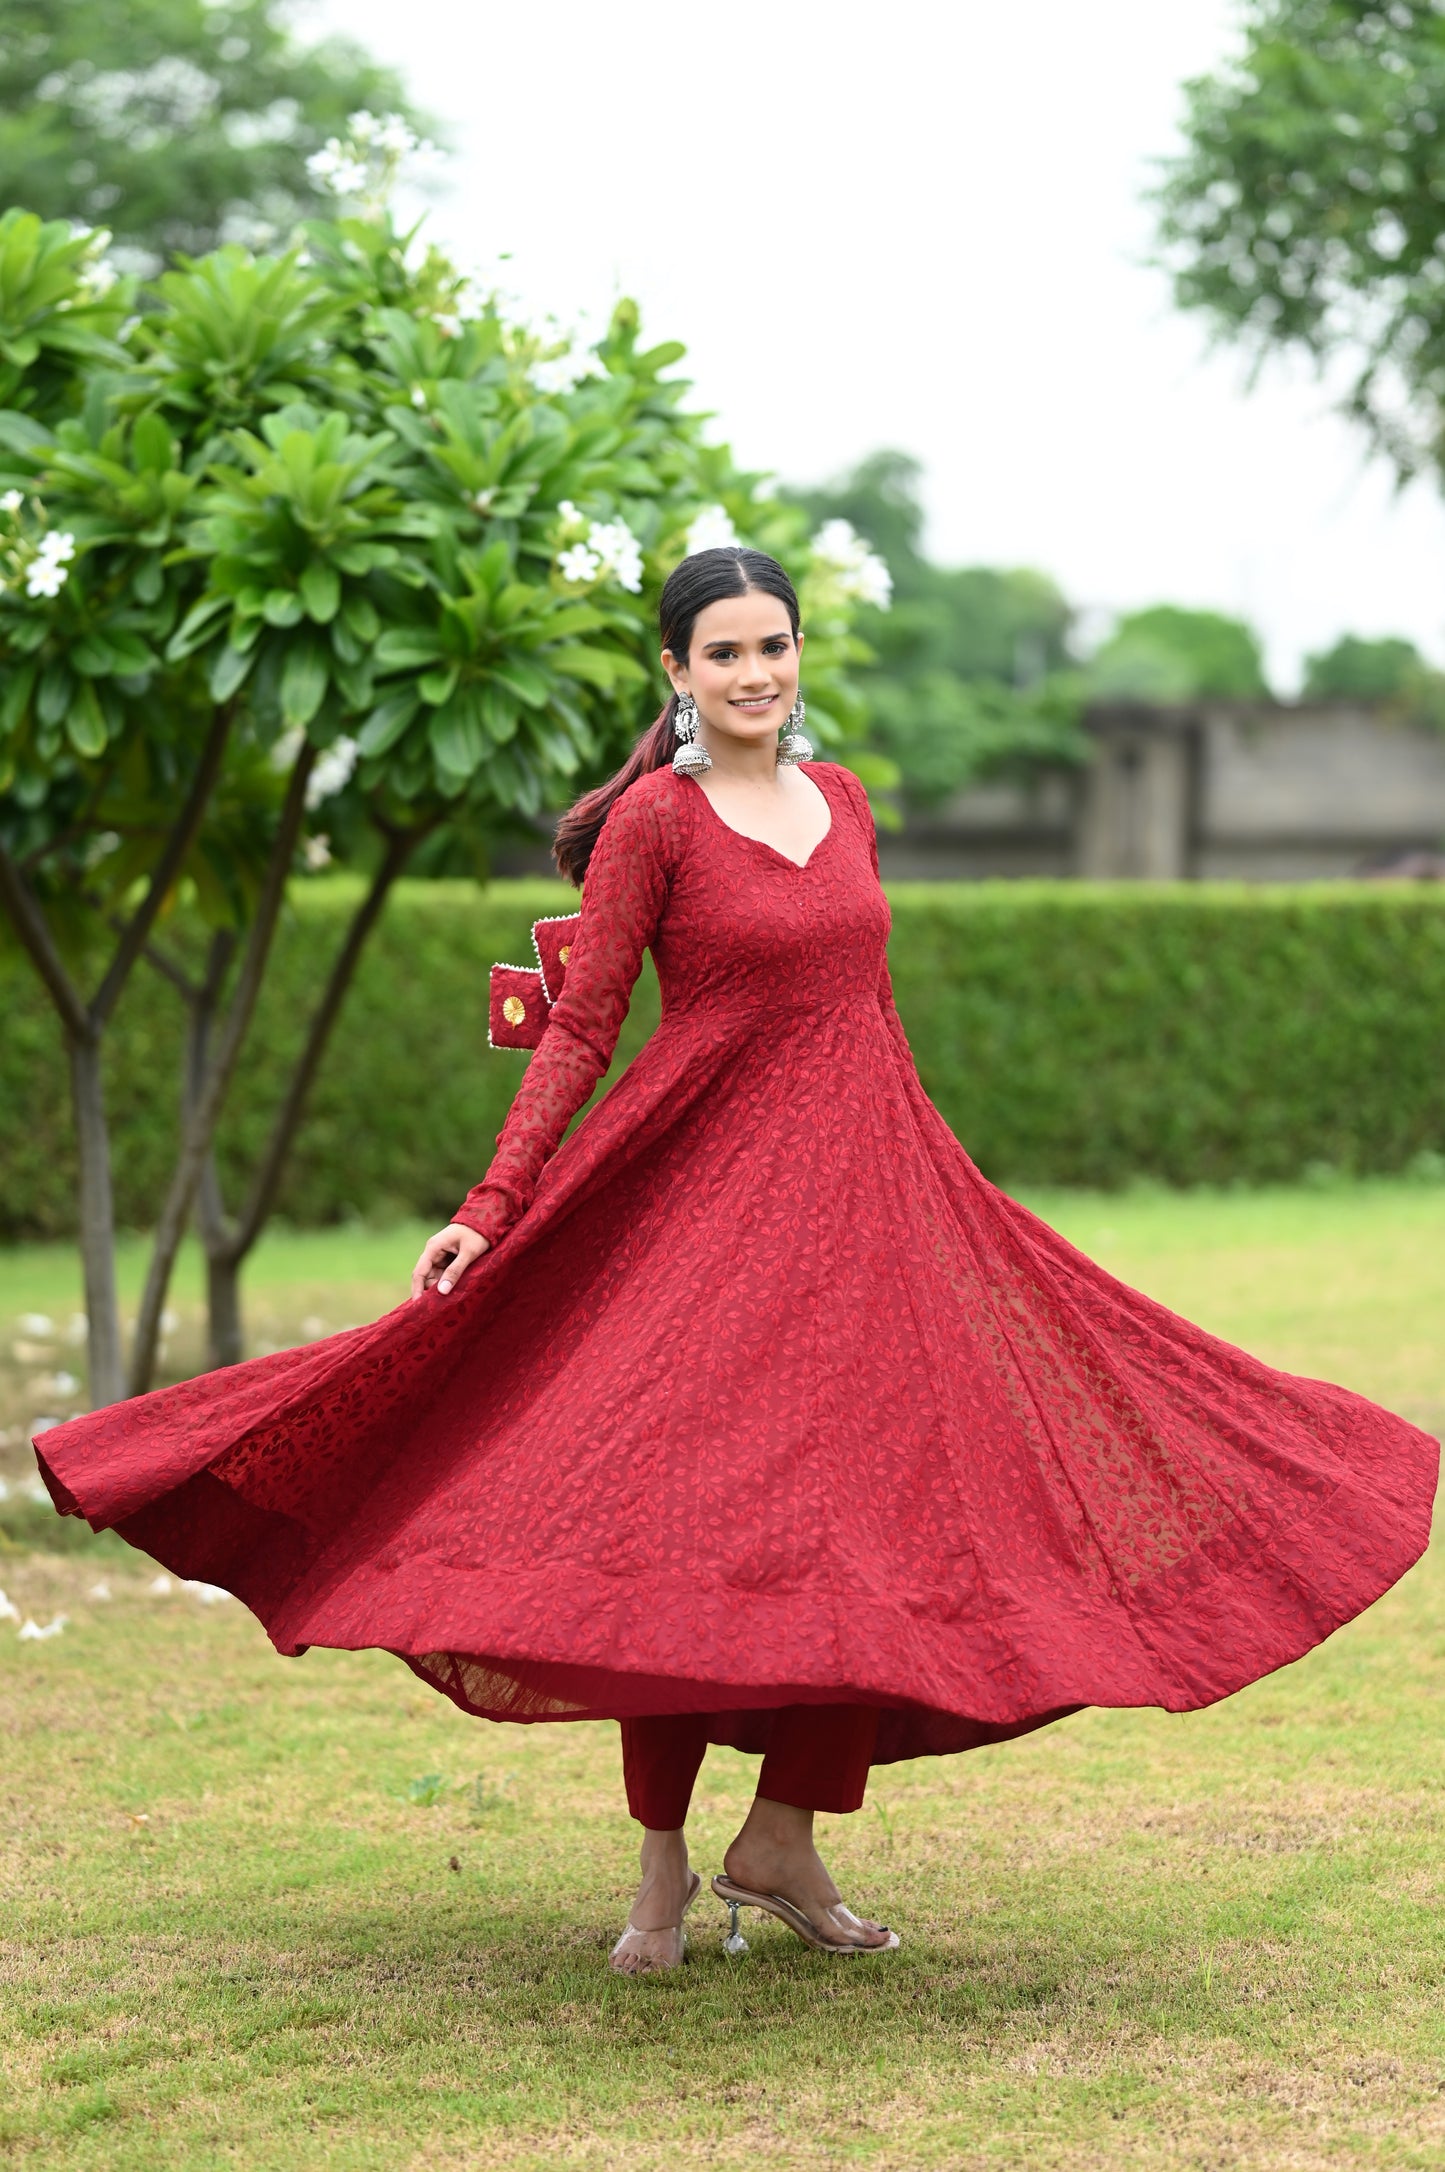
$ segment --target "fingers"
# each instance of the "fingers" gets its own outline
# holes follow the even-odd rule
[[[416,1300],[435,1285],[441,1295],[450,1293],[472,1262],[490,1248],[488,1240],[464,1226],[452,1225],[428,1240],[413,1272],[411,1280],[411,1298]]]
[[[426,1243],[411,1276],[411,1299],[418,1299],[436,1278],[442,1260],[450,1255],[451,1248],[444,1234],[429,1238]]]
[[[475,1232],[461,1228],[456,1234],[455,1251],[451,1263],[446,1267],[438,1284],[438,1292],[442,1295],[448,1294],[456,1285],[474,1260],[488,1249],[488,1241]]]

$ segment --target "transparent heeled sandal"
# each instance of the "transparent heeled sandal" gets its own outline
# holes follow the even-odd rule
[[[886,1953],[899,1949],[900,1937],[885,1925],[877,1927],[887,1934],[881,1942],[870,1942],[863,1935],[866,1926],[840,1901],[826,1911],[835,1934],[831,1936],[800,1908],[782,1895],[745,1888],[722,1873],[712,1879],[712,1889],[729,1911],[729,1925],[723,1939],[724,1952],[737,1957],[750,1949],[739,1927],[739,1910],[746,1905],[774,1916],[813,1949],[836,1954]]]
[[[690,1888],[677,1925],[660,1926],[653,1930],[639,1930],[630,1920],[609,1954],[609,1965],[615,1973],[630,1975],[664,1972],[681,1966],[686,1958],[686,1937],[684,1919],[702,1891],[700,1874],[693,1872],[690,1876]],[[629,1941],[658,1936],[670,1931],[675,1942],[673,1957],[663,1958],[639,1952]]]

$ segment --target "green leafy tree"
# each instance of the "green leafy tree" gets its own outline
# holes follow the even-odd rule
[[[1411,693],[1427,668],[1414,643],[1400,636],[1371,639],[1345,634],[1328,650],[1307,657],[1303,694],[1306,699],[1346,698],[1367,701],[1384,701]]]
[[[99,1039],[126,976],[142,956],[174,984],[189,1008],[188,1058],[174,1174],[161,1204],[129,1372],[132,1390],[148,1385],[174,1256],[194,1212],[209,1256],[214,1359],[239,1355],[238,1271],[265,1222],[326,1041],[388,889],[421,842],[449,829],[485,833],[565,801],[584,777],[612,767],[658,693],[649,602],[701,521],[783,551],[802,575],[815,729],[841,745],[852,715],[849,570],[810,543],[800,511],[761,500],[689,409],[676,346],[643,347],[633,306],[622,303],[597,350],[579,354],[516,323],[381,214],[310,224],[306,253],[259,259],[230,246],[164,275],[137,317],[124,290],[93,298],[94,245],[15,212],[0,224],[0,355],[14,372],[0,420],[0,490],[10,530],[0,609],[0,893],[73,1047],[93,1398],[121,1392]],[[353,859],[369,873],[242,1202],[227,1210],[211,1147],[255,1010],[288,880],[332,858]],[[116,944],[89,1001],[64,948]]]
[[[866,712],[868,744],[891,763],[908,799],[937,801],[984,774],[1083,759],[1088,747],[1078,729],[1079,691],[1068,648],[1072,611],[1052,580],[1030,569],[944,568],[931,563],[923,549],[918,463],[903,453],[883,451],[829,489],[792,494],[814,520],[845,520],[877,550],[891,575],[892,607],[860,609],[856,628],[871,654],[857,681]]]
[[[1187,86],[1186,150],[1169,164],[1159,196],[1162,234],[1179,302],[1262,355],[1289,348],[1349,368],[1348,407],[1404,474],[1441,461],[1445,447],[1445,324],[1445,13],[1425,0],[1254,0],[1243,12],[1243,46],[1228,66]]]
[[[327,186],[306,165],[357,109],[406,114],[406,99],[397,78],[343,38],[308,46],[296,40],[279,0],[6,0],[0,39],[0,205],[22,203],[47,219],[76,218],[111,228],[120,246],[160,260],[176,251],[200,254],[229,238],[254,245],[289,236],[298,218],[327,202]]]
[[[1258,636],[1245,622],[1214,612],[1163,604],[1125,615],[1088,662],[1085,685],[1094,699],[1170,704],[1206,696],[1244,700],[1269,697]]]

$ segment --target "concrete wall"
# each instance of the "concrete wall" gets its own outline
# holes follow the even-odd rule
[[[1410,852],[1445,849],[1445,733],[1349,702],[1308,705],[1203,703],[1176,709],[1125,706],[1095,709],[1085,721],[1098,749],[1096,761],[1082,771],[1043,778],[1025,787],[989,785],[960,794],[934,812],[911,817],[903,833],[879,839],[884,875],[901,878],[968,879],[986,875],[1041,876],[1073,873],[1097,879],[1229,878],[1268,881],[1346,877]]]

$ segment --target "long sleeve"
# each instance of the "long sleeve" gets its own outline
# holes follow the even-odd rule
[[[655,800],[642,779],[613,806],[592,855],[586,875],[580,921],[573,937],[565,984],[498,1137],[497,1150],[484,1179],[471,1190],[453,1219],[495,1242],[530,1206],[541,1170],[610,1063],[642,961],[666,903],[674,849]]]
[[[916,1062],[895,1003],[886,953],[880,967],[877,988],[878,1003],[890,1035],[910,1070],[916,1071]],[[879,877],[879,862],[875,825],[865,788],[852,772],[839,770],[847,780],[847,790],[851,805],[867,837],[874,874]]]

